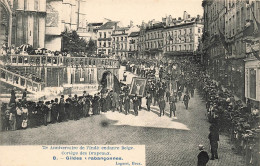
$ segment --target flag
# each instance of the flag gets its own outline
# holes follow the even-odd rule
[[[172,41],[173,39],[169,34],[168,39]]]
[[[120,93],[121,87],[120,83],[115,75],[114,76],[114,90],[113,88],[114,92],[119,93]]]
[[[222,34],[220,30],[218,27],[219,33],[219,37],[221,42],[224,47],[228,52],[229,53],[230,53],[229,46],[228,48],[228,44],[225,40],[225,37],[223,33]]]
[[[255,51],[252,46],[251,48],[252,52],[255,57],[260,61],[259,51]]]

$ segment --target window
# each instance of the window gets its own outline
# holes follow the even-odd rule
[[[108,42],[108,47],[111,47],[111,42]]]
[[[181,51],[181,45],[179,45],[179,51]]]
[[[106,32],[104,32],[104,38],[106,38]]]
[[[99,32],[99,38],[102,38],[102,32]]]
[[[179,35],[181,35],[181,30],[179,30]]]
[[[121,41],[123,41],[123,37],[121,37]]]
[[[100,41],[99,43],[99,47],[103,47],[101,46],[102,44]]]
[[[125,41],[127,41],[127,37],[125,37]]]
[[[193,50],[192,45],[191,43],[190,46],[190,50]]]
[[[201,29],[199,27],[198,29],[198,33],[201,33]]]
[[[117,41],[119,41],[119,37],[117,37]]]

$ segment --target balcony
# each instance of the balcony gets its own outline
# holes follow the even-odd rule
[[[57,56],[37,55],[6,55],[1,57],[0,62],[4,65],[16,66],[27,67],[33,66],[38,67],[92,67],[103,68],[101,67],[110,68],[119,68],[120,66],[118,60],[114,59],[105,58],[85,57],[61,57]]]

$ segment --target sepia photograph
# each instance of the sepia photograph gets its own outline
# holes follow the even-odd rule
[[[260,51],[260,0],[0,0],[0,166],[46,166],[86,165],[95,166],[130,166],[134,165],[151,166],[260,166]]]

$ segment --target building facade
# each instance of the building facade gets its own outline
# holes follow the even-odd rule
[[[46,7],[46,0],[0,0],[0,13],[1,31],[0,36],[2,44],[6,43],[9,47],[13,46],[17,47],[23,44],[30,44],[35,48],[44,47],[45,41],[45,29]]]
[[[129,48],[128,51],[128,57],[133,58],[137,58],[138,56],[138,50],[139,36],[139,32],[131,32],[128,37]]]
[[[97,42],[97,54],[113,55],[112,54],[113,49],[112,40],[112,35],[114,31],[118,25],[118,22],[114,21],[108,21],[99,28],[97,33],[98,37]]]
[[[179,17],[180,18],[172,18],[172,15],[162,18],[162,22],[158,22],[154,20],[150,21],[146,24],[142,23],[140,30],[139,37],[138,50],[141,57],[151,58],[155,58],[160,59],[166,56],[195,56],[203,33],[203,19],[199,15],[196,17],[192,17],[184,10],[183,18]]]
[[[145,50],[146,58],[152,59],[155,58],[157,59],[162,58],[163,54],[163,37],[164,25],[162,22],[154,23],[153,22],[149,22],[147,28],[146,26],[145,37]]]
[[[184,23],[179,25],[169,26],[164,29],[164,41],[165,45],[164,49],[164,53],[169,56],[172,56],[195,55],[196,52],[198,48],[198,46],[202,36],[203,25],[194,21],[195,22],[188,23]]]
[[[247,1],[223,0],[204,0],[202,4],[204,11],[204,24],[203,47],[203,51],[206,61],[203,62],[208,66],[208,73],[216,80],[234,92],[239,97],[244,100],[248,98],[254,101],[259,100],[258,93],[256,92],[258,87],[257,82],[260,82],[257,73],[256,65],[253,65],[252,61],[258,60],[251,56],[256,52],[252,52],[250,48],[248,52],[247,44],[245,41],[248,37],[252,38],[253,35],[247,32],[249,28],[247,27],[254,27],[250,30],[252,34],[258,28],[256,22],[259,22],[260,17],[259,6],[259,0]],[[251,93],[255,94],[250,97]],[[255,41],[256,37],[253,37]]]
[[[125,28],[121,28],[117,27],[113,32],[112,37],[113,49],[113,53],[115,56],[120,58],[123,59],[128,57],[128,46],[129,48],[128,39],[128,35],[127,30],[129,30]]]

